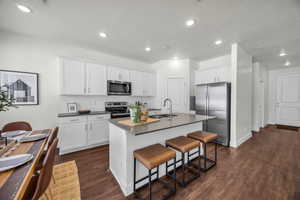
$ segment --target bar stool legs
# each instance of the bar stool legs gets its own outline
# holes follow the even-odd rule
[[[204,161],[204,166],[205,167],[201,168],[201,171],[205,172],[212,168],[213,167],[217,164],[217,144],[216,142],[212,142],[210,143],[214,143],[214,160],[209,159],[207,156],[207,143],[203,143],[203,146],[204,152],[203,156],[200,156],[200,159],[201,157]],[[209,162],[212,164],[209,166],[207,166],[207,162]]]
[[[209,132],[201,131],[195,131],[197,132],[190,133],[189,132],[188,137],[199,141],[203,144],[203,151],[204,149],[203,155],[199,156],[199,160],[202,159],[204,160],[204,167],[200,167],[201,171],[206,172],[217,164],[217,145],[216,141],[219,136],[217,135],[219,134]],[[207,144],[209,143],[214,143],[215,146],[214,151],[215,149],[214,156],[214,160],[209,159],[207,155]],[[209,161],[210,165],[208,167],[208,163]]]
[[[177,178],[175,179],[178,184],[182,187],[185,187],[190,183],[199,177],[200,177],[200,170],[196,172],[195,173],[194,169],[190,168],[188,165],[192,164],[190,158],[190,157],[196,153],[198,153],[200,156],[200,146],[197,151],[191,154],[190,155],[190,151],[187,152],[187,163],[185,163],[186,156],[184,152],[181,152],[181,159],[176,162],[175,167],[177,163],[181,163],[182,171],[182,179],[180,182]],[[169,166],[167,162],[166,164],[166,176],[170,177],[170,175],[167,169],[173,165],[175,164],[173,163],[170,165]],[[193,177],[187,180],[186,179],[186,173],[189,172],[194,175]],[[200,159],[198,159],[198,166],[192,165],[198,169],[200,169]],[[166,145],[166,147],[170,147],[172,146]]]
[[[152,198],[152,183],[156,181],[157,181],[162,184],[165,188],[169,189],[171,191],[166,195],[165,195],[163,199],[167,199],[176,193],[176,158],[173,159],[173,163],[169,165],[170,167],[173,166],[173,174],[171,177],[173,181],[174,184],[173,187],[171,187],[166,183],[163,181],[159,179],[159,165],[156,167],[149,169],[148,170],[148,175],[138,180],[136,180],[136,167],[137,161],[135,157],[134,159],[134,183],[133,188],[134,192],[134,196],[139,199],[143,199],[139,194],[137,191],[139,189],[148,185],[149,195],[149,199],[151,200]],[[146,183],[138,188],[135,186],[139,183],[145,180],[148,179],[148,183]],[[156,175],[156,177],[153,181],[152,176],[155,175]],[[156,168],[156,171],[154,172],[151,171],[154,169]],[[167,162],[168,162],[167,160],[166,164],[167,166]]]

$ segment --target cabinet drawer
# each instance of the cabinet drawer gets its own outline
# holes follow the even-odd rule
[[[110,119],[110,114],[106,114],[102,115],[92,115],[88,116],[88,121],[93,121],[97,120]]]
[[[85,116],[76,116],[72,117],[65,117],[59,118],[59,122],[60,124],[65,123],[74,123],[81,122],[85,122],[87,121],[87,117]]]

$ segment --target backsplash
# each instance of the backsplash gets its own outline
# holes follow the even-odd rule
[[[152,97],[140,97],[120,96],[60,96],[61,99],[59,112],[61,113],[65,113],[68,111],[67,108],[67,103],[76,103],[77,105],[77,109],[88,109],[94,111],[104,111],[105,109],[105,102],[112,101],[114,102],[119,101],[123,101],[127,102],[131,104],[137,101],[145,102],[147,103],[149,108],[153,108],[154,104],[154,98]]]

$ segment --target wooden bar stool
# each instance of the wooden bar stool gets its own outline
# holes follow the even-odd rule
[[[214,141],[218,138],[218,134],[214,133],[207,132],[203,131],[195,131],[197,132],[190,133],[187,135],[188,137],[193,139],[198,140],[203,144],[204,153],[203,156],[198,157],[204,159],[204,167],[201,167],[201,170],[205,172],[206,171],[207,171],[213,167],[217,164],[217,143]],[[214,143],[215,145],[215,158],[216,159],[212,160],[207,157],[207,144],[209,143]],[[207,165],[207,161],[211,163],[208,167]]]
[[[181,162],[182,170],[183,170],[182,181],[177,180],[176,178],[177,183],[181,186],[184,187],[200,176],[200,171],[195,172],[194,169],[188,167],[188,164],[190,164],[190,156],[191,158],[190,151],[193,149],[198,148],[197,152],[200,156],[200,142],[196,140],[184,136],[180,136],[169,140],[166,140],[166,146],[174,149],[180,152],[181,152],[181,159],[176,162],[179,163]],[[195,175],[193,177],[188,180],[185,180],[185,178],[186,168],[191,174]],[[187,163],[185,163],[185,153],[188,153],[187,159]],[[198,163],[198,167],[200,170],[200,159]],[[169,166],[167,164],[166,169],[167,170]],[[166,173],[168,175],[169,175],[167,171]]]
[[[134,156],[134,187],[133,185],[134,193],[135,197],[142,199],[138,193],[137,192],[136,184],[141,183],[139,182],[146,180],[148,177],[148,183],[145,184],[139,187],[140,189],[141,188],[148,184],[149,188],[149,199],[151,200],[152,198],[151,184],[156,180],[163,184],[163,186],[169,189],[170,191],[165,197],[164,195],[164,199],[166,199],[170,197],[176,193],[176,152],[168,148],[167,148],[160,144],[155,144],[144,148],[136,150],[133,152]],[[159,179],[159,166],[164,163],[166,163],[173,159],[174,163],[174,169],[172,178],[174,183],[173,187],[170,186],[166,183],[160,180]],[[136,160],[137,160],[143,164],[148,170],[148,175],[138,180],[136,180]],[[152,180],[152,175],[156,175],[156,179]],[[152,171],[155,167],[157,171],[153,172]]]

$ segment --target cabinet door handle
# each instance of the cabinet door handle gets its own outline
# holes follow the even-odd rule
[[[92,130],[92,124],[90,124],[90,130]]]
[[[76,122],[74,121],[79,121],[79,119],[73,119],[69,121]]]

